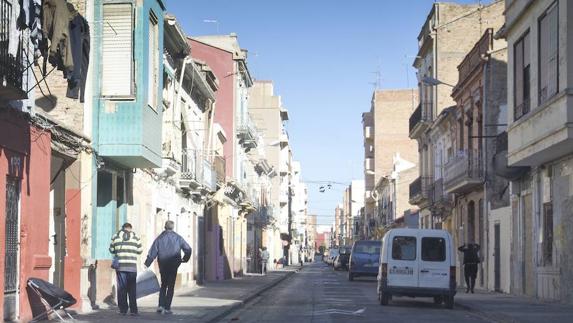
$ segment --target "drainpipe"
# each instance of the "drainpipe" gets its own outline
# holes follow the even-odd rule
[[[211,102],[211,108],[210,106],[211,113],[211,117],[209,121],[209,125],[208,130],[209,130],[207,144],[206,151],[210,153],[210,161],[214,163],[214,153],[211,153],[213,149],[213,142],[214,138],[213,133],[214,118],[215,116],[216,102],[210,100]]]
[[[487,111],[488,105],[487,103],[488,81],[487,77],[489,68],[489,61],[487,57],[483,58],[484,61],[482,72],[483,87],[482,96],[482,138],[480,138],[482,141],[483,171],[484,181],[483,179],[484,187],[484,196],[483,203],[486,204],[481,206],[484,211],[481,215],[485,217],[484,221],[485,228],[481,228],[485,234],[485,238],[483,241],[486,247],[486,265],[484,279],[484,286],[487,290],[489,277],[488,273],[489,267],[488,262],[490,258],[489,237],[489,217],[487,214],[489,213],[487,192],[488,194],[488,187],[487,183],[488,173],[487,171],[489,162],[487,144],[486,140],[488,136],[486,132],[488,127],[485,126],[487,122]],[[480,262],[482,275],[484,272],[483,261]]]

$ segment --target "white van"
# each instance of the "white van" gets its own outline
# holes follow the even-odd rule
[[[381,305],[387,305],[390,299],[394,296],[423,297],[433,297],[436,304],[445,303],[447,308],[453,308],[456,285],[455,249],[452,244],[452,239],[449,233],[443,230],[415,229],[392,229],[386,233],[382,240],[382,245],[378,275],[378,298]]]

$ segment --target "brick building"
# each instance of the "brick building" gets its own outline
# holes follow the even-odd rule
[[[417,177],[418,150],[416,141],[409,138],[408,120],[414,108],[418,103],[418,93],[413,89],[405,89],[401,90],[378,90],[373,93],[371,104],[371,110],[363,115],[365,158],[365,197],[364,218],[361,222],[365,225],[362,230],[366,237],[373,237],[377,228],[392,224],[382,220],[385,207],[379,195],[384,191],[383,186],[384,178],[389,178],[393,176],[392,185],[395,194],[391,194],[392,212],[392,222],[403,215],[405,211],[412,209],[409,200],[409,181]],[[398,173],[407,169],[402,169],[397,164],[400,159],[403,164],[409,163],[407,181],[403,181],[406,177],[398,179]]]

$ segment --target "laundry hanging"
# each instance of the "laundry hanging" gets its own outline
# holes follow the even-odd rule
[[[40,49],[45,60],[63,72],[64,76],[68,81],[68,88],[66,96],[84,101],[85,85],[89,63],[90,41],[89,26],[85,18],[80,15],[71,4],[64,0],[44,0],[42,7],[43,11],[41,25],[43,33],[46,39],[41,42]],[[44,74],[46,70],[44,62]]]
[[[42,31],[50,42],[43,49],[43,55],[45,59],[47,58],[50,63],[66,74],[73,70],[73,60],[70,35],[70,30],[69,26],[71,22],[77,14],[77,12],[72,5],[65,0],[44,0],[43,7]]]

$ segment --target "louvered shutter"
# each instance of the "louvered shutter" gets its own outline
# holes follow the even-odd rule
[[[102,40],[102,96],[125,97],[133,96],[133,9],[131,4],[107,4],[103,6],[103,16],[102,27],[103,31]]]

